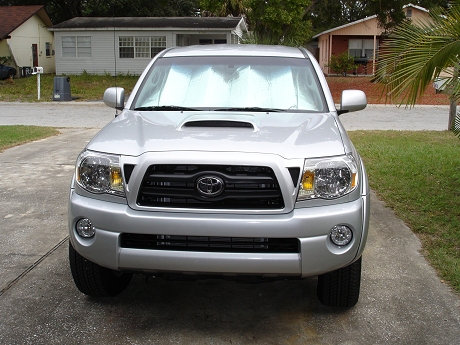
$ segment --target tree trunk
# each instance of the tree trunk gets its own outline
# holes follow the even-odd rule
[[[450,99],[449,120],[448,121],[448,130],[450,131],[455,129],[455,122],[457,106],[455,99],[451,98]]]
[[[453,92],[452,90],[450,93],[451,94],[450,101],[449,119],[448,126],[448,130],[453,131],[457,130],[459,129],[455,127],[455,122],[457,115],[457,101],[454,97]],[[457,84],[460,77],[459,74],[459,69],[457,64],[456,66],[454,66],[453,75],[453,79]]]

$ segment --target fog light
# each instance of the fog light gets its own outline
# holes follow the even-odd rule
[[[95,234],[95,229],[90,220],[86,218],[84,218],[79,220],[76,224],[76,230],[78,234],[82,237],[87,238],[93,237]]]
[[[331,230],[330,234],[330,238],[333,243],[338,246],[344,246],[351,242],[353,235],[352,231],[349,227],[342,225],[335,225]]]

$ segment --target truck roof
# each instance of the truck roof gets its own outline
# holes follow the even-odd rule
[[[215,45],[201,45],[181,47],[175,47],[164,51],[163,57],[195,56],[252,56],[283,57],[306,58],[306,50],[301,50],[298,48],[278,45],[274,46],[264,45],[234,44],[217,44]]]

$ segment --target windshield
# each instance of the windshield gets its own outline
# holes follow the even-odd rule
[[[210,110],[287,111],[323,112],[325,108],[324,97],[313,67],[308,59],[273,57],[263,57],[215,56],[213,57],[175,57],[158,59],[154,64],[145,79],[135,100],[133,108],[140,110],[195,110]]]

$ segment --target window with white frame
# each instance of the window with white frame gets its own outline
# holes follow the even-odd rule
[[[366,57],[368,59],[372,59],[374,54],[374,40],[372,39],[350,39],[349,42],[349,55],[356,58],[362,58]]]
[[[151,57],[153,57],[163,50],[166,49],[166,36],[157,36],[155,37],[151,37]]]
[[[119,58],[151,58],[166,48],[166,36],[138,36],[134,37],[130,36],[119,36]]]
[[[91,57],[91,37],[89,36],[77,36],[77,57]]]
[[[132,37],[119,37],[119,57],[122,58],[134,58],[134,38]]]
[[[76,36],[63,36],[62,39],[62,56],[65,57],[76,57]]]
[[[45,56],[47,57],[51,57],[52,53],[52,46],[51,42],[45,42]]]
[[[150,37],[135,37],[135,57],[138,58],[150,58]]]
[[[91,57],[91,36],[62,36],[62,57]]]

